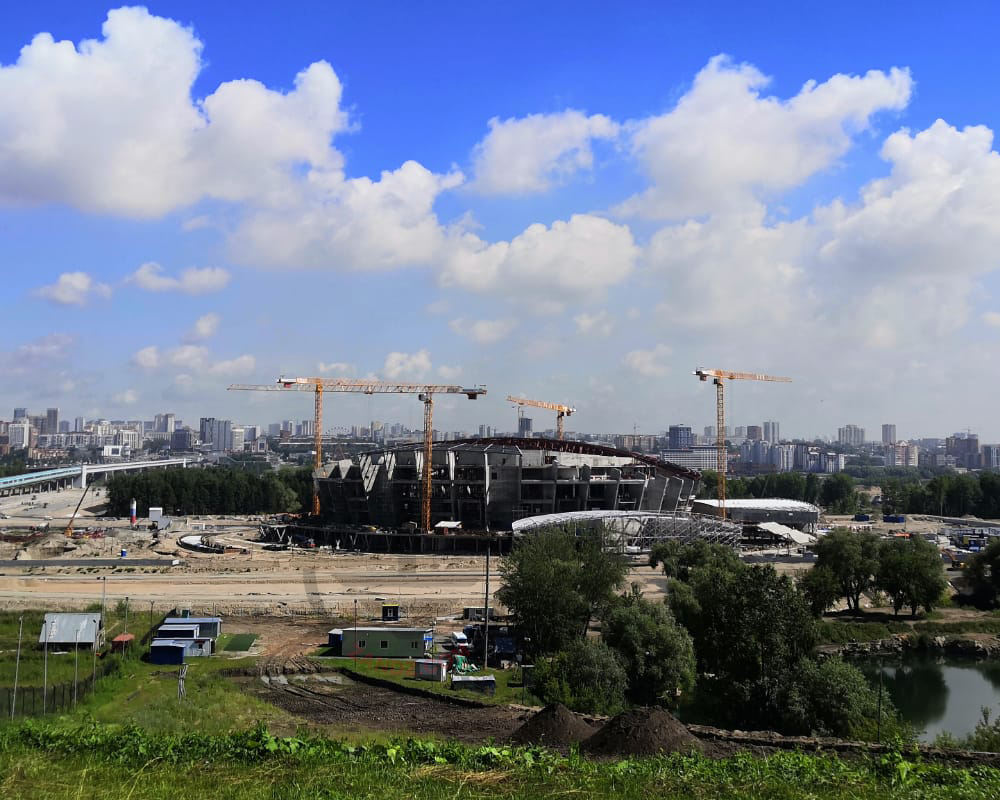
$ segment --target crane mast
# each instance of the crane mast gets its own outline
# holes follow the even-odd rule
[[[359,393],[368,395],[393,393],[404,394],[416,394],[424,404],[424,460],[422,472],[423,481],[421,505],[421,523],[424,531],[430,532],[431,510],[431,468],[433,437],[433,398],[435,394],[464,394],[471,400],[487,393],[485,385],[466,388],[457,385],[413,383],[314,377],[300,377],[288,378],[281,376],[273,384],[259,385],[235,384],[228,386],[229,390],[274,391],[305,391],[314,393],[314,469],[318,471],[322,466],[322,432],[323,396],[325,392]],[[312,509],[313,514],[318,516],[320,512],[320,502],[317,486],[314,482]]]
[[[576,408],[566,405],[526,399],[525,398],[508,395],[506,399],[511,402],[517,405],[520,411],[523,407],[533,407],[556,411],[557,413],[557,438],[561,441],[564,437],[564,418],[576,412]]]
[[[702,381],[712,380],[716,388],[716,460],[718,477],[717,482],[717,495],[719,506],[719,516],[725,519],[727,458],[725,442],[725,399],[724,384],[725,380],[745,380],[779,382],[791,382],[791,378],[766,375],[766,374],[699,368],[693,372]]]

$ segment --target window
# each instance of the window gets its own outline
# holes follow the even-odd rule
[[[381,640],[380,643],[380,648],[384,650],[384,649],[388,649],[390,643],[386,640]]]
[[[416,641],[411,641],[410,644],[411,649],[417,649],[418,647],[418,642]]]
[[[364,649],[366,646],[366,640],[362,639],[358,639],[360,640],[357,640],[357,647],[360,649]]]

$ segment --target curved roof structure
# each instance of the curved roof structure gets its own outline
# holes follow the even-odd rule
[[[624,457],[697,481],[702,477],[700,472],[647,454],[579,441],[551,439],[536,437],[529,438],[511,437],[461,439],[442,443],[435,442],[435,446],[453,444],[487,446],[491,445],[516,447],[524,451],[545,451],[571,453],[581,455],[593,455],[613,457]]]
[[[742,528],[740,524],[714,516],[681,512],[654,512],[607,510],[579,511],[539,515],[514,521],[512,528],[514,533],[526,533],[551,527],[592,529],[598,527],[615,539],[629,552],[646,552],[656,541],[675,540],[686,542],[698,539],[727,544],[734,547],[738,544]]]

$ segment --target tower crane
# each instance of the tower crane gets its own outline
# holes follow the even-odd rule
[[[286,391],[305,391],[314,393],[314,469],[319,470],[322,466],[322,424],[324,392],[337,392],[358,393],[371,395],[391,393],[416,394],[419,400],[424,403],[424,438],[423,487],[421,513],[421,523],[424,531],[430,531],[431,479],[431,468],[433,437],[433,399],[435,394],[464,394],[471,400],[487,393],[485,385],[466,388],[457,385],[405,383],[347,379],[328,379],[316,377],[300,377],[288,378],[281,376],[272,384],[258,385],[236,384],[228,386],[229,390]],[[313,498],[313,515],[320,515],[320,506],[318,489],[314,483]]]
[[[717,459],[717,493],[719,504],[719,516],[725,518],[726,488],[726,465],[724,390],[724,380],[745,380],[783,382],[791,382],[791,378],[771,376],[763,374],[699,368],[693,372],[702,382],[711,378],[716,387],[717,407],[716,441]]]
[[[545,409],[557,412],[557,438],[561,441],[564,437],[564,418],[576,412],[576,408],[566,405],[532,400],[508,395],[506,399],[520,407],[528,406]]]

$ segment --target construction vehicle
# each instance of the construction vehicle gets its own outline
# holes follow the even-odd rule
[[[567,405],[531,400],[519,397],[508,395],[506,399],[516,405],[518,409],[519,417],[523,414],[523,406],[532,407],[550,410],[557,412],[557,438],[561,441],[564,437],[564,418],[576,412],[575,408]]]
[[[282,391],[308,391],[314,393],[314,470],[322,469],[322,436],[323,396],[325,392],[337,392],[358,393],[369,395],[391,393],[416,394],[419,400],[424,403],[424,445],[421,525],[424,532],[431,532],[431,467],[433,447],[433,400],[435,394],[465,394],[470,400],[486,394],[486,386],[467,388],[455,385],[400,383],[366,380],[342,379],[327,379],[315,377],[286,378],[282,376],[272,385],[252,385],[236,384],[229,386],[229,390]],[[312,513],[317,516],[321,513],[318,489],[314,482]]]
[[[783,382],[791,382],[791,378],[766,375],[762,374],[698,368],[693,372],[702,382],[711,378],[716,388],[717,405],[716,446],[718,513],[720,517],[725,518],[727,457],[725,441],[724,380],[745,380]]]
[[[64,535],[69,538],[73,538],[73,524],[82,504],[82,503],[90,488],[89,484],[84,489],[71,517],[67,526],[64,531]]]

